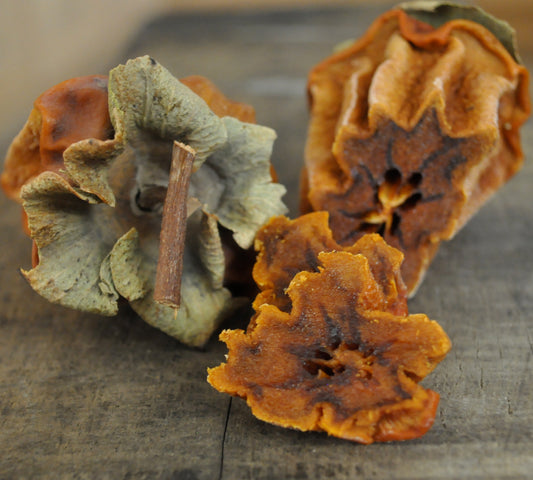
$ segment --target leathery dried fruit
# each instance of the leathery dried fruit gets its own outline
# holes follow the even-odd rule
[[[109,77],[86,77],[61,84],[39,98],[27,123],[10,148],[1,183],[8,194],[22,202],[37,252],[33,269],[23,273],[36,291],[50,301],[81,310],[108,315],[117,314],[119,298],[124,297],[144,320],[189,345],[202,346],[236,302],[225,285],[226,263],[225,251],[239,249],[242,253],[252,245],[257,229],[272,216],[287,211],[280,198],[286,189],[272,180],[270,159],[275,133],[269,128],[253,124],[254,113],[251,107],[229,101],[208,81],[199,77],[190,77],[180,82],[154,60],[147,56],[132,60],[111,70]]]
[[[265,267],[271,266],[271,285],[281,286],[294,272],[280,271],[274,258],[265,260],[265,252],[289,253],[283,244],[301,236],[308,240],[300,253],[293,251],[300,259],[289,263],[302,265],[304,269],[292,277],[286,292],[289,302],[281,302],[283,308],[267,303],[255,304],[258,314],[247,330],[224,330],[220,336],[229,349],[226,362],[208,371],[208,381],[217,390],[245,399],[257,418],[280,426],[303,430],[321,430],[338,437],[368,444],[377,441],[405,440],[423,435],[433,423],[440,396],[435,392],[424,388],[418,384],[444,357],[450,348],[450,341],[439,325],[423,314],[409,315],[396,307],[391,298],[405,303],[405,294],[391,294],[391,285],[396,283],[399,252],[385,245],[378,235],[369,235],[358,241],[377,242],[373,249],[370,245],[353,247],[353,251],[322,251],[312,260],[313,230],[324,235],[325,244],[329,237],[324,227],[325,217],[307,215],[293,222],[277,218],[263,228],[270,229],[270,237],[282,251],[265,246],[264,240],[259,240],[260,254],[260,277],[264,286],[268,283]],[[384,261],[378,266],[375,262],[381,256]]]
[[[400,271],[403,255],[400,251],[386,244],[382,237],[377,234],[369,234],[362,237],[352,245],[343,247],[334,240],[328,224],[329,213],[325,212],[313,212],[291,220],[284,216],[274,217],[258,231],[255,242],[255,248],[258,252],[257,259],[253,269],[253,277],[260,290],[254,302],[254,308],[258,311],[261,304],[266,303],[273,305],[286,312],[290,311],[291,303],[286,290],[294,276],[299,272],[304,271],[312,272],[317,271],[319,253],[323,251],[344,251],[354,254],[362,254],[368,261],[372,274],[378,281],[386,302],[386,310],[399,315],[407,315],[407,292]]]
[[[331,214],[330,223],[336,239],[345,246],[369,231],[381,233],[389,244],[405,253],[402,275],[410,295],[414,294],[442,240],[449,240],[495,191],[519,169],[523,160],[518,129],[529,116],[528,73],[519,62],[510,28],[476,8],[437,2],[412,2],[387,12],[377,19],[362,38],[329,57],[311,70],[308,83],[311,114],[302,181],[302,211],[327,210]]]

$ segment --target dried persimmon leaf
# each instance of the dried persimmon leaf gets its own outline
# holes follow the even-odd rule
[[[138,235],[133,231],[121,238],[115,245],[111,253],[111,265],[114,281],[119,293],[129,301],[132,308],[148,323],[189,345],[200,346],[206,342],[213,331],[227,315],[242,304],[242,300],[233,298],[229,290],[223,287],[221,280],[224,264],[220,264],[220,242],[214,232],[217,228],[216,220],[204,212],[196,211],[188,220],[181,288],[181,305],[179,310],[160,304],[153,300],[157,263],[157,244],[155,239],[145,243],[144,247],[140,247]],[[211,245],[205,245],[204,241],[210,241]],[[205,230],[212,230],[208,235]]]
[[[227,117],[221,118],[211,110],[209,104],[150,57],[139,57],[111,70],[109,78],[109,116],[114,132],[113,138],[82,138],[62,149],[61,176],[54,174],[53,180],[63,186],[61,195],[50,195],[40,175],[24,189],[23,202],[38,252],[39,264],[26,275],[34,287],[53,301],[79,309],[111,314],[117,312],[119,295],[127,299],[143,319],[187,344],[201,347],[226,315],[243,301],[234,298],[224,284],[226,264],[219,228],[229,231],[242,250],[250,245],[257,230],[269,217],[286,212],[286,208],[281,199],[286,189],[272,181],[270,160],[275,134],[271,129]],[[182,304],[179,311],[158,304],[154,299],[156,267],[159,259],[161,212],[169,181],[172,148],[176,140],[194,152],[194,167],[187,199],[187,221],[181,289]],[[209,101],[215,102],[217,111],[251,119],[252,109],[228,100],[207,81],[195,80],[194,84]],[[62,262],[57,259],[62,249],[69,249],[71,255],[85,260],[81,262]],[[63,276],[72,282],[54,282],[54,265],[61,265]],[[48,227],[44,229],[38,215],[47,219]],[[64,205],[75,204],[75,208],[62,212]],[[27,144],[20,155],[32,149]],[[64,197],[69,195],[75,198],[68,203]],[[53,285],[54,295],[45,292]],[[52,173],[45,173],[43,179],[49,179]],[[46,229],[54,234],[46,237]]]
[[[111,185],[109,185],[109,172],[115,159],[121,155],[124,150],[124,146],[114,140],[108,140],[100,141],[93,139],[86,139],[75,143],[66,149],[63,156],[64,160],[64,168],[70,180],[81,188],[82,190],[98,197],[102,202],[114,207],[116,200]]]
[[[475,22],[483,26],[491,32],[495,36],[518,63],[522,63],[518,51],[515,31],[508,23],[489,14],[479,7],[438,0],[421,0],[401,3],[397,6],[413,17],[420,21],[428,24],[436,28],[451,20],[463,19]]]
[[[330,224],[335,239],[342,245],[348,245],[367,233],[380,233],[387,242],[406,254],[401,273],[411,296],[415,293],[441,242],[452,238],[493,193],[520,169],[523,161],[519,130],[530,114],[527,71],[484,25],[487,18],[478,11],[427,2],[428,11],[418,3],[392,10],[378,18],[363,37],[315,66],[309,76],[311,119],[306,149],[306,164],[302,174],[302,211],[325,210],[330,213]],[[418,13],[432,17],[432,25],[420,21]]]
[[[196,257],[191,252],[194,248],[187,244],[185,252],[181,288],[181,304],[179,310],[163,305],[153,300],[153,294],[156,264],[145,249],[138,252],[137,257],[141,257],[140,270],[137,276],[144,280],[143,288],[147,292],[142,298],[131,300],[130,305],[145,321],[186,344],[196,346],[203,346],[223,319],[232,311],[240,305],[240,300],[233,298],[227,288],[213,288],[211,279]]]
[[[95,228],[93,214],[96,200],[70,185],[64,178],[53,172],[44,172],[22,188],[22,195],[33,239],[39,247],[39,264],[31,270],[23,273],[34,290],[48,300],[68,307],[105,315],[115,315],[118,310],[117,302],[118,294],[108,276],[101,277],[105,272],[102,265],[114,240],[102,235],[101,229]]]
[[[233,238],[239,246],[246,249],[252,245],[256,232],[269,218],[286,212],[286,207],[278,200],[285,192],[285,187],[279,184],[272,184],[269,160],[276,135],[274,131],[265,127],[241,122],[231,117],[224,117],[223,121],[228,133],[229,139],[225,146],[216,152],[206,160],[206,164],[216,173],[217,183],[225,186],[216,202],[207,202],[207,210],[216,215],[221,225],[234,232]],[[192,187],[195,192],[206,186],[198,187],[195,181]],[[247,164],[247,168],[243,169],[242,164]]]
[[[209,370],[208,380],[217,390],[246,399],[255,417],[277,425],[303,430],[321,430],[335,436],[363,443],[414,438],[423,434],[432,426],[439,398],[435,392],[425,389],[418,384],[444,357],[450,348],[450,341],[440,326],[423,315],[396,315],[390,312],[370,309],[370,305],[379,305],[383,295],[364,255],[345,252],[323,252],[318,255],[318,272],[303,271],[295,276],[288,287],[292,305],[290,312],[283,312],[273,305],[263,304],[253,326],[246,333],[241,330],[222,331],[221,338],[229,348],[226,363]]]
[[[218,218],[202,209],[202,212],[197,214],[198,221],[188,223],[189,239],[198,239],[198,241],[190,240],[188,247],[194,250],[195,254],[200,260],[203,268],[210,273],[207,275],[211,282],[212,288],[217,289],[222,288],[224,283],[225,263],[225,258],[219,254],[223,247],[222,242],[218,230]]]
[[[130,60],[124,65],[120,65],[111,70],[108,83],[110,116],[115,132],[114,140],[100,142],[93,139],[86,140],[72,146],[65,154],[65,166],[70,177],[83,189],[99,196],[104,201],[111,204],[112,187],[107,184],[105,176],[94,176],[94,162],[107,164],[120,154],[126,146],[132,150],[137,169],[137,183],[141,197],[144,190],[156,186],[166,189],[171,157],[172,140],[177,139],[184,141],[196,151],[196,170],[202,164],[206,157],[226,143],[227,134],[220,118],[212,112],[204,100],[176,79],[171,73],[150,57],[146,56]]]
[[[136,229],[132,228],[125,234],[117,240],[109,254],[109,268],[113,282],[119,294],[129,301],[134,301],[142,298],[146,296],[146,285],[147,279],[143,276],[141,272],[143,256],[139,246],[139,235]]]

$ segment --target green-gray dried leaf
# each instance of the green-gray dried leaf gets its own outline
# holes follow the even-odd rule
[[[39,264],[31,270],[23,273],[34,289],[49,301],[80,310],[107,315],[115,315],[118,310],[117,302],[118,294],[110,278],[102,264],[112,245],[112,240],[99,227],[100,220],[96,218],[106,214],[91,196],[70,185],[60,176],[51,172],[45,172],[23,187],[23,198],[33,239],[39,247]]]

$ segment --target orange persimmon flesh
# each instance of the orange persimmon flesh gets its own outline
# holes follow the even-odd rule
[[[439,399],[437,392],[423,388],[419,383],[444,357],[451,347],[449,339],[438,323],[421,314],[409,315],[401,309],[391,307],[390,291],[380,283],[390,283],[391,272],[381,273],[364,254],[345,251],[323,251],[315,256],[314,269],[305,269],[306,262],[311,263],[311,255],[305,248],[316,239],[310,234],[300,253],[303,270],[294,275],[290,272],[277,271],[271,260],[272,278],[268,281],[268,261],[253,273],[270,292],[254,303],[258,313],[247,330],[224,330],[219,337],[229,348],[226,363],[208,370],[208,381],[217,390],[245,399],[255,417],[270,423],[295,429],[324,431],[334,436],[366,444],[378,441],[404,440],[422,436],[433,424]],[[291,229],[312,232],[313,228],[302,223],[317,221],[316,213],[293,221],[273,219],[260,234],[260,263],[265,261],[265,239],[265,230],[278,230],[278,235],[269,237],[272,243],[285,244]],[[276,287],[285,274],[292,276],[286,290],[287,301],[280,301]],[[383,264],[398,267],[395,260],[387,257],[387,250],[377,247],[384,260]],[[382,241],[378,235],[370,235],[367,242]],[[318,222],[327,221],[327,216]]]

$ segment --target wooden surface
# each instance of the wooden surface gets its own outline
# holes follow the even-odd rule
[[[0,478],[199,479],[527,479],[533,470],[533,213],[532,202],[533,162],[527,161],[523,170],[488,203],[454,240],[442,246],[416,298],[409,303],[411,312],[423,312],[440,322],[454,343],[451,353],[423,383],[442,395],[435,425],[423,438],[406,442],[362,446],[316,433],[304,433],[279,428],[256,420],[242,401],[216,392],[206,383],[206,368],[223,362],[225,347],[214,337],[203,352],[186,348],[142,322],[127,308],[111,319],[71,311],[45,302],[29,288],[17,269],[29,267],[30,243],[21,232],[19,208],[1,196],[1,215],[0,288]],[[259,121],[279,131],[273,159],[281,180],[291,189],[287,199],[294,217],[296,213],[298,180],[307,123],[305,84],[307,71],[343,39],[360,35],[382,8],[317,10],[286,13],[166,17],[147,26],[117,62],[148,52],[179,77],[195,73],[207,75],[229,96],[255,105]],[[533,158],[533,125],[530,121],[522,131],[526,155]],[[245,325],[246,317],[231,319],[229,326]]]

